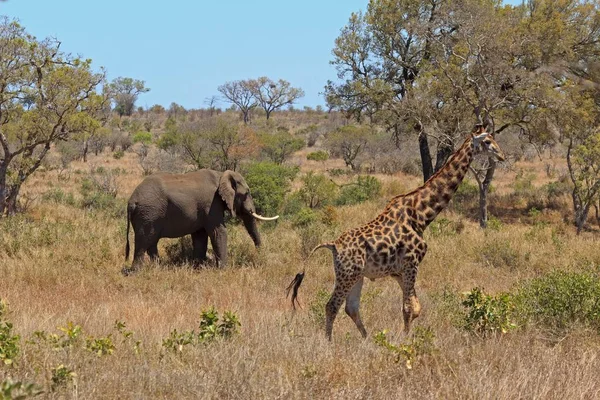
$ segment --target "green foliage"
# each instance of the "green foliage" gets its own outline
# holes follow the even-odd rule
[[[113,153],[113,158],[117,160],[122,159],[124,155],[124,151],[121,149],[114,152]]]
[[[182,352],[184,347],[188,345],[197,346],[201,344],[207,344],[217,340],[227,340],[238,334],[241,324],[236,314],[230,311],[225,311],[221,318],[215,308],[211,307],[210,309],[202,311],[199,324],[199,329],[197,333],[193,330],[179,333],[176,329],[171,332],[168,338],[163,339],[162,345],[166,350],[176,352]]]
[[[324,162],[325,161],[329,159],[329,153],[325,151],[321,150],[313,152],[307,154],[307,160],[318,161]]]
[[[139,94],[147,92],[151,90],[145,86],[145,82],[142,80],[138,80],[127,77],[117,77],[110,83],[109,88],[110,92],[115,103],[115,111],[121,116],[131,116]]]
[[[512,320],[512,313],[514,309],[513,297],[507,293],[503,293],[493,296],[484,294],[480,288],[475,288],[466,293],[466,297],[462,304],[466,310],[464,317],[463,326],[467,331],[483,336],[487,336],[491,334],[506,333],[510,330],[515,328],[516,324]]]
[[[126,209],[123,199],[117,198],[118,188],[114,173],[107,171],[99,174],[93,172],[81,181],[80,193],[82,194],[81,207],[90,210],[102,210],[114,217],[125,217]]]
[[[337,205],[346,205],[359,204],[363,202],[377,198],[381,194],[382,184],[378,179],[372,176],[358,176],[356,183],[351,184],[342,188],[336,202]]]
[[[307,207],[303,207],[300,211],[295,214],[292,220],[292,226],[297,228],[306,227],[312,224],[318,220],[318,216],[316,212],[311,209]]]
[[[479,189],[477,185],[466,179],[464,179],[460,184],[457,189],[453,197],[453,203],[462,203],[474,201],[478,197]]]
[[[77,375],[73,370],[61,364],[51,370],[51,390],[55,391],[60,388],[65,387],[75,379]]]
[[[152,143],[152,134],[149,132],[145,132],[141,131],[134,134],[132,139],[134,143],[140,143],[144,144],[149,145]]]
[[[96,354],[99,357],[112,354],[114,352],[115,346],[113,343],[111,333],[107,337],[99,338],[90,337],[86,338],[86,349],[91,352]]]
[[[589,326],[600,331],[600,278],[595,274],[585,272],[583,273],[557,271],[547,275],[527,281],[520,285],[514,300],[518,306],[520,317],[543,327],[560,330],[568,329],[580,324]]]
[[[8,378],[0,383],[0,400],[23,400],[28,398],[37,396],[43,393],[40,387],[34,383],[27,383],[20,381],[14,381],[10,378]]]
[[[367,148],[373,134],[373,131],[367,126],[362,126],[349,125],[341,127],[327,136],[326,145],[332,156],[342,158],[347,166],[356,171],[360,165],[359,157]]]
[[[433,354],[436,350],[434,343],[435,335],[432,329],[427,327],[415,327],[408,343],[402,343],[398,345],[395,345],[389,342],[387,338],[387,330],[381,331],[375,334],[374,339],[376,344],[389,350],[395,355],[395,362],[398,363],[403,360],[407,369],[412,369],[416,361],[423,356]]]
[[[307,206],[311,208],[319,208],[333,203],[337,192],[337,186],[331,179],[324,175],[320,174],[316,174],[312,171],[309,171],[302,179],[303,185],[299,192],[299,193],[305,204]]]
[[[258,212],[263,215],[273,215],[277,213],[281,207],[286,194],[290,189],[291,183],[298,172],[298,168],[279,165],[269,162],[258,162],[246,166],[244,173],[245,179],[250,188],[253,199]]]
[[[439,217],[434,220],[429,226],[428,230],[429,234],[433,237],[447,237],[456,235],[463,231],[465,226],[463,221],[453,221],[443,217]]]
[[[20,336],[13,333],[13,324],[5,319],[7,315],[7,304],[0,299],[0,361],[5,365],[12,365],[19,353],[19,348]]]
[[[268,158],[272,162],[279,165],[283,163],[287,159],[295,152],[302,149],[305,145],[303,140],[299,138],[296,138],[287,131],[278,131],[275,133],[266,133],[259,136],[262,144],[262,151]]]
[[[71,192],[65,192],[60,188],[54,188],[45,192],[42,196],[42,200],[59,204],[65,204],[71,206],[76,206],[77,204],[75,198]]]

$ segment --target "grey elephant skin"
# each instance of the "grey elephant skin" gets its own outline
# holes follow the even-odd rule
[[[261,241],[256,219],[271,220],[278,217],[266,218],[257,214],[250,190],[244,179],[239,173],[229,170],[222,172],[206,169],[202,169],[184,174],[173,174],[161,173],[147,177],[132,193],[127,206],[127,228],[126,261],[129,257],[130,248],[129,241],[130,224],[134,231],[135,248],[131,268],[125,268],[122,272],[127,275],[137,270],[143,262],[144,252],[152,259],[157,259],[158,255],[157,243],[162,238],[177,238],[190,234],[192,238],[194,259],[200,263],[206,261],[207,244],[210,237],[217,266],[227,265],[227,233],[224,221],[226,210],[241,219],[256,247],[260,247]]]

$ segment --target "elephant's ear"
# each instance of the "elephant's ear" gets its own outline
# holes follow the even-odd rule
[[[219,182],[218,192],[221,197],[226,204],[232,215],[235,217],[236,215],[234,204],[235,195],[236,191],[236,183],[234,178],[232,174],[234,172],[227,169],[222,175]]]

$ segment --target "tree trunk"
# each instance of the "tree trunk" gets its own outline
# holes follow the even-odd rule
[[[20,185],[13,185],[8,192],[8,197],[7,197],[5,206],[7,215],[15,215],[18,211],[18,204],[17,202],[18,196],[20,189]]]
[[[270,116],[270,115],[272,111],[268,110],[264,110],[266,111],[266,119],[269,120]]]
[[[423,174],[424,181],[426,181],[432,176],[434,171],[433,169],[433,165],[427,137],[425,133],[421,132],[418,137],[419,145]]]
[[[445,164],[446,162],[453,153],[454,151],[453,147],[447,144],[442,143],[438,149],[436,157],[436,161],[435,170],[436,171],[440,170]]]
[[[3,163],[0,163],[0,218],[2,218],[6,211],[7,188],[6,187],[7,164]]]
[[[89,148],[89,140],[85,140],[83,144],[83,150],[82,148],[83,158],[83,162],[87,162],[87,156]]]
[[[572,195],[574,210],[574,222],[576,226],[576,232],[578,236],[583,229],[585,225],[587,218],[589,212],[590,204],[585,204],[576,192],[576,189],[573,189]]]

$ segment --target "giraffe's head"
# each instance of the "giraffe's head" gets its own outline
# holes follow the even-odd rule
[[[482,125],[478,125],[472,134],[472,141],[475,154],[485,154],[493,156],[499,161],[504,161],[505,157],[504,153],[500,147],[494,139],[492,134],[487,132]]]

